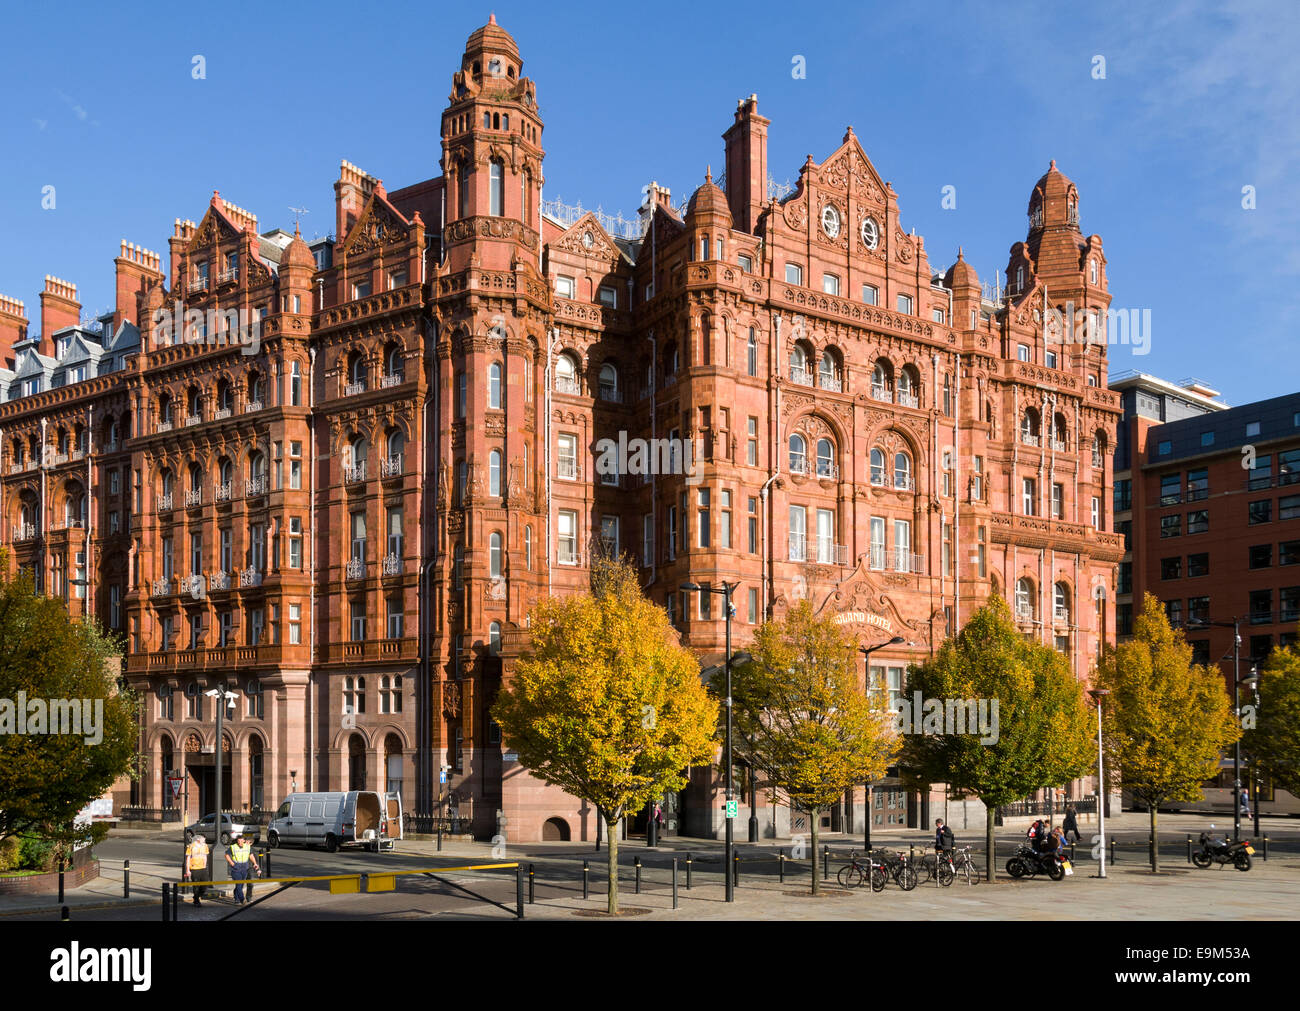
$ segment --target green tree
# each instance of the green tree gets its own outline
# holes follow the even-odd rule
[[[1029,640],[1017,629],[1007,603],[996,595],[978,610],[956,636],[945,641],[932,659],[909,669],[908,691],[926,700],[975,700],[987,703],[989,733],[907,734],[902,759],[913,777],[926,783],[945,782],[954,788],[977,794],[986,805],[986,875],[995,879],[995,809],[1042,788],[1055,786],[1087,773],[1093,755],[1083,688],[1071,672],[1067,656],[1052,648]]]
[[[28,577],[13,579],[0,575],[0,838],[32,833],[65,845],[94,838],[89,826],[73,831],[71,827],[78,812],[134,767],[138,709],[136,697],[116,683],[117,664],[110,659],[121,651],[92,621],[72,621],[63,601],[36,594]],[[29,704],[23,720],[36,713],[30,706],[36,700],[48,710],[48,700],[85,700],[92,715],[102,706],[102,722],[92,733],[83,725],[81,734],[50,732],[58,728],[48,721],[43,731],[19,733],[18,706],[21,697]]]
[[[517,664],[511,682],[502,689],[491,712],[509,746],[518,752],[521,762],[538,778],[596,806],[607,823],[608,913],[618,913],[618,819],[687,784],[686,768],[711,760],[718,708],[701,681],[699,665],[671,627],[665,611],[642,595],[634,569],[624,561],[603,559],[596,593],[542,601],[530,612],[531,649]]]
[[[1259,705],[1254,714],[1253,726],[1247,725],[1243,735],[1243,745],[1256,762],[1260,770],[1271,778],[1274,785],[1300,796],[1300,649],[1275,649],[1259,671]]]
[[[1192,663],[1192,649],[1181,630],[1173,630],[1158,599],[1147,593],[1141,614],[1134,619],[1132,639],[1106,652],[1097,666],[1096,686],[1110,692],[1103,704],[1103,737],[1107,763],[1123,787],[1150,810],[1150,838],[1156,839],[1158,806],[1169,801],[1195,801],[1203,798],[1202,783],[1216,775],[1223,750],[1241,735],[1220,671]],[[1151,870],[1159,871],[1158,847],[1151,847]]]
[[[732,667],[733,750],[790,798],[792,808],[797,805],[810,813],[812,840],[812,892],[821,893],[817,861],[820,811],[838,801],[846,790],[884,775],[900,749],[890,714],[881,700],[871,701],[860,685],[856,649],[832,619],[816,617],[808,600],[802,600],[781,620],[768,621],[759,627],[749,651],[753,659]],[[714,679],[715,691],[724,692],[722,673]]]

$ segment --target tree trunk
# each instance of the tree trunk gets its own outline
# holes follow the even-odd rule
[[[1158,814],[1156,804],[1149,804],[1150,820],[1150,828],[1151,852],[1150,856],[1151,862],[1152,873],[1159,872],[1159,858],[1157,828],[1157,820]]]
[[[607,887],[608,893],[607,912],[611,915],[616,915],[618,910],[618,843],[617,820],[606,820],[607,853],[608,858],[607,869]]]
[[[986,880],[991,883],[995,880],[996,870],[995,835],[996,808],[986,802]]]
[[[819,808],[811,808],[810,813],[812,853],[811,852],[812,895],[821,895],[820,883],[819,823],[820,821]]]

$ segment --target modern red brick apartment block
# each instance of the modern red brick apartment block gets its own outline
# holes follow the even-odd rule
[[[458,813],[480,832],[520,839],[593,837],[595,812],[532,779],[505,748],[487,710],[527,640],[525,615],[536,600],[585,588],[592,551],[605,545],[631,554],[688,645],[711,662],[724,647],[721,599],[678,589],[682,583],[734,584],[736,644],[801,597],[838,616],[863,646],[904,639],[872,655],[873,676],[899,690],[904,672],[996,591],[1010,597],[1025,633],[1064,650],[1082,679],[1113,629],[1114,569],[1123,548],[1108,523],[1119,398],[1107,389],[1105,343],[1047,344],[1045,308],[1072,304],[1094,335],[1109,303],[1101,238],[1081,232],[1078,190],[1054,165],[1030,190],[1027,237],[1011,246],[1008,290],[987,291],[964,258],[938,271],[851,129],[819,163],[809,156],[790,192],[769,182],[766,121],[752,96],[737,105],[714,182],[700,157],[702,183],[680,207],[654,183],[637,222],[620,223],[543,201],[543,119],[514,39],[493,21],[470,35],[440,121],[442,156],[434,177],[397,190],[346,161],[335,183],[336,233],[312,246],[214,195],[197,223],[177,221],[166,259],[127,246],[117,261],[117,308],[102,330],[81,328],[74,289],[56,281],[42,297],[41,337],[28,337],[21,305],[5,301],[1,318],[19,357],[2,405],[4,538],[45,587],[127,636],[126,677],[149,700],[140,736],[145,773],[130,801],[152,817],[167,803],[163,773],[181,769],[205,793],[220,754],[233,807],[274,806],[288,790],[393,786],[415,812],[434,811],[443,765]],[[683,462],[690,442],[693,476],[599,465],[601,440],[680,439],[664,457]],[[188,309],[239,309],[261,324],[258,347],[223,344],[224,318],[197,318],[180,342],[153,322],[180,298]],[[691,788],[667,799],[671,831],[715,834],[722,811],[708,770],[697,770]],[[874,793],[877,822],[917,820],[927,798],[905,798],[894,779]],[[222,747],[216,748],[209,691],[223,677],[241,694]],[[862,824],[862,789],[832,816],[836,828]],[[61,341],[98,366],[73,380]],[[789,822],[761,796],[764,828]]]
[[[1131,575],[1131,606],[1136,609],[1147,592],[1161,599],[1172,624],[1184,630],[1197,662],[1219,667],[1232,692],[1234,619],[1241,637],[1236,674],[1242,679],[1276,647],[1295,643],[1300,622],[1300,393],[1231,408],[1207,400],[1216,393],[1198,381],[1178,389],[1151,376],[1136,375],[1114,383],[1124,399],[1129,438],[1121,438],[1116,470],[1126,465],[1130,477],[1116,477],[1116,504],[1117,524],[1131,522],[1132,570],[1121,570],[1121,580]],[[1296,798],[1265,785],[1263,811],[1300,811]],[[1205,803],[1226,806],[1233,780],[1230,768]],[[1128,634],[1126,596],[1120,595],[1119,633]],[[1165,423],[1151,423],[1152,405],[1163,400]],[[1250,687],[1239,690],[1243,705],[1254,701]]]

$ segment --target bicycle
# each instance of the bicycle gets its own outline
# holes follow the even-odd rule
[[[915,888],[918,882],[918,875],[916,869],[909,860],[906,854],[881,851],[881,862],[875,865],[872,872],[872,886],[875,891],[882,890],[890,877],[903,891],[909,891]],[[879,873],[879,885],[877,885],[877,869]],[[874,859],[874,853],[870,859]]]
[[[837,880],[840,886],[846,888],[861,887],[872,874],[877,866],[869,860],[866,864],[859,862],[857,852],[853,851],[849,858],[849,863],[840,868],[837,874]]]
[[[956,875],[956,871],[950,851],[923,854],[918,861],[918,880],[923,883],[938,879],[940,885],[946,887],[951,885]]]
[[[982,880],[982,874],[975,862],[970,852],[971,847],[968,845],[955,850],[954,869],[955,873],[963,876],[967,885],[976,885]]]

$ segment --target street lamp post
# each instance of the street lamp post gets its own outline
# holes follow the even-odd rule
[[[872,811],[871,806],[871,782],[865,783],[866,795],[864,800],[865,806],[865,819],[864,842],[865,852],[869,855],[872,849],[871,834]],[[886,642],[872,647],[859,647],[859,651],[864,655],[865,680],[863,686],[870,686],[870,677],[869,658],[871,653],[888,646],[902,644],[905,640],[900,636],[895,636]]]
[[[732,742],[731,621],[734,609],[731,600],[731,593],[740,583],[729,584],[724,581],[720,589],[691,582],[681,583],[681,590],[717,593],[724,597],[725,635],[725,657],[724,661],[726,685],[725,708],[726,715],[724,751],[725,797],[727,804],[725,811],[725,859],[724,864],[725,902],[734,902],[734,884],[732,872],[734,856],[734,834],[731,804],[733,797],[732,766]]]
[[[1232,628],[1234,633],[1232,657],[1233,661],[1233,712],[1239,731],[1241,720],[1239,690],[1241,681],[1239,669],[1241,637],[1239,631],[1240,619],[1235,616],[1230,622],[1203,620],[1188,624],[1188,628],[1205,628],[1211,626]],[[1240,840],[1241,822],[1241,806],[1240,802],[1241,784],[1241,764],[1240,736],[1234,742],[1234,784],[1231,801],[1234,821],[1234,841]]]
[[[1250,769],[1253,810],[1254,836],[1260,837],[1260,803],[1258,769],[1258,759],[1257,755],[1252,755]],[[1258,719],[1259,711],[1259,678],[1257,666],[1253,664],[1246,678],[1241,679],[1240,683],[1251,687],[1255,705],[1255,718]]]
[[[1106,689],[1093,689],[1088,692],[1096,703],[1098,718],[1098,780],[1097,803],[1099,834],[1099,878],[1106,879],[1105,850],[1105,789],[1102,736],[1102,699],[1111,692]]]
[[[226,683],[223,677],[216,688],[205,694],[213,698],[216,711],[215,718],[215,736],[214,755],[215,777],[215,799],[214,842],[212,850],[213,867],[217,866],[218,847],[221,845],[222,821],[221,823],[223,778],[222,774],[223,716],[227,704],[233,705],[238,696],[234,693],[226,691]]]

